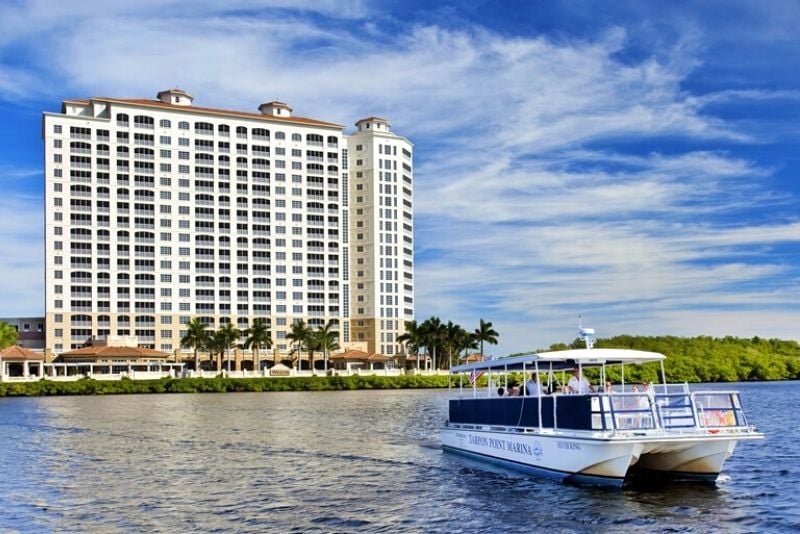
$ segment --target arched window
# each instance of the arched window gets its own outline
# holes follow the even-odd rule
[[[281,131],[277,131],[275,134],[275,138],[280,140],[284,140],[285,138],[285,133]]]
[[[152,117],[141,115],[136,115],[134,118],[134,124],[136,127],[149,128],[153,128],[154,124],[154,120]]]
[[[213,134],[214,128],[211,123],[203,122],[195,122],[195,132],[199,134]]]
[[[83,196],[91,196],[91,187],[84,185],[71,185],[70,190],[72,195]]]
[[[252,131],[252,135],[254,139],[259,140],[268,140],[270,134],[269,130],[262,128],[253,128]]]
[[[116,114],[116,118],[118,125],[127,125],[129,121],[129,117],[127,114],[121,113]]]
[[[170,128],[171,126],[171,121],[166,119],[161,119],[160,122],[160,127],[165,128]]]
[[[190,127],[189,123],[185,121],[181,121],[178,125],[179,129],[186,130],[190,129]]]

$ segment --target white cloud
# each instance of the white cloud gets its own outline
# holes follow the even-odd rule
[[[41,209],[41,199],[15,195],[2,195],[0,199],[0,241],[3,245],[3,253],[0,257],[0,300],[3,316],[35,316],[43,313],[44,294],[43,285],[43,217]]]
[[[784,328],[769,329],[768,315],[784,326],[799,273],[791,260],[771,253],[778,246],[798,246],[800,222],[779,214],[778,207],[796,215],[796,198],[765,185],[774,169],[736,154],[729,146],[761,141],[708,111],[731,100],[796,98],[794,91],[732,90],[699,96],[690,94],[682,84],[699,62],[703,38],[694,30],[638,61],[618,59],[628,40],[625,28],[612,28],[596,40],[507,37],[476,27],[457,31],[427,24],[405,27],[395,21],[391,31],[360,2],[261,2],[195,2],[188,13],[179,2],[86,2],[68,9],[58,4],[31,2],[0,8],[0,41],[24,47],[42,43],[29,68],[0,67],[0,92],[19,97],[26,88],[54,99],[98,95],[146,97],[175,84],[195,94],[197,104],[255,110],[262,101],[279,98],[293,105],[297,114],[348,124],[365,115],[384,115],[416,144],[417,304],[420,320],[433,313],[469,325],[481,317],[493,320],[501,335],[500,352],[527,349],[574,337],[574,317],[593,312],[599,332],[651,332],[658,326],[672,327],[659,333],[712,333],[728,305],[732,325],[744,326],[749,312],[765,336]],[[683,144],[671,151],[632,149],[632,144],[678,138]],[[542,342],[532,346],[525,338],[534,329],[559,333],[558,339],[535,333]],[[260,9],[282,7],[281,17],[259,17]],[[332,25],[305,15],[308,11],[344,22]],[[717,142],[725,142],[727,151],[713,149]],[[2,272],[23,272],[5,264]]]

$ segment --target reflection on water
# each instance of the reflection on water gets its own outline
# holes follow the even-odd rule
[[[631,488],[613,490],[573,487],[529,477],[440,452],[437,431],[445,417],[446,391],[380,391],[83,397],[0,400],[0,529],[75,531],[127,531],[380,532],[514,531],[544,528],[566,531],[650,530],[723,531],[785,530],[800,527],[800,517],[792,496],[800,489],[797,442],[784,431],[799,427],[794,407],[800,399],[800,383],[738,384],[752,421],[769,435],[765,442],[741,443],[717,487],[677,484],[653,489]]]

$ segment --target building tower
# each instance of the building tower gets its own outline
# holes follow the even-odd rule
[[[367,343],[368,351],[391,355],[400,354],[404,348],[395,340],[404,333],[405,322],[414,319],[413,190],[412,146],[408,140],[391,132],[389,122],[377,117],[369,117],[356,122],[357,131],[348,137],[348,148],[351,162],[350,177],[351,295],[352,339]]]

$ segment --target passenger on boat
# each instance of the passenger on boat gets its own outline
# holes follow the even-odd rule
[[[503,387],[499,387],[497,390],[498,397],[504,397],[505,395],[505,390]]]
[[[584,377],[581,376],[580,368],[573,368],[573,375],[570,379],[567,386],[567,393],[576,394],[587,394],[596,390]]]
[[[542,395],[542,390],[541,383],[539,382],[537,373],[533,372],[529,381],[525,385],[524,395],[529,396],[534,396],[538,397]]]

